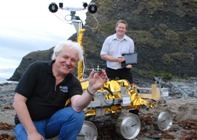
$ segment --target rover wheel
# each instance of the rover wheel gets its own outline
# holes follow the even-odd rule
[[[96,126],[91,122],[89,121],[84,121],[82,128],[78,136],[77,135],[77,140],[97,140],[98,134]]]
[[[172,125],[173,121],[172,113],[168,110],[164,110],[166,111],[162,111],[158,116],[157,121],[157,125],[159,129],[159,130],[164,131],[170,129]]]
[[[141,124],[140,120],[138,116],[132,113],[127,113],[129,114],[122,114],[118,119],[116,125],[116,130],[118,134],[123,136],[126,139],[133,139],[139,134],[141,126]]]

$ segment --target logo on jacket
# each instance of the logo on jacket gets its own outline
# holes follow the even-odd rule
[[[61,91],[65,93],[69,92],[68,91],[68,87],[66,86],[60,86],[60,91]]]

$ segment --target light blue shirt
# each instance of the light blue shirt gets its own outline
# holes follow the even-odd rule
[[[121,38],[121,40],[117,38],[116,34],[114,34],[106,38],[104,42],[101,50],[100,55],[102,55],[106,54],[116,58],[121,57],[122,57],[122,54],[134,53],[134,42],[131,38],[126,35],[125,34],[122,40]],[[107,67],[113,69],[120,69],[121,67],[121,63],[117,62],[106,61]]]

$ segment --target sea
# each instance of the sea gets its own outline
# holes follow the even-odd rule
[[[9,81],[5,78],[0,77],[0,84],[9,83],[16,83],[17,85],[18,81]]]

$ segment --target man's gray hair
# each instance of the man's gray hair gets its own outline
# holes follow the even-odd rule
[[[78,53],[78,59],[81,61],[83,61],[84,57],[83,59],[83,50],[82,46],[81,46],[76,42],[69,40],[65,41],[62,41],[58,43],[55,47],[53,51],[52,60],[55,60],[55,54],[59,54],[64,47],[69,47],[75,49]]]

